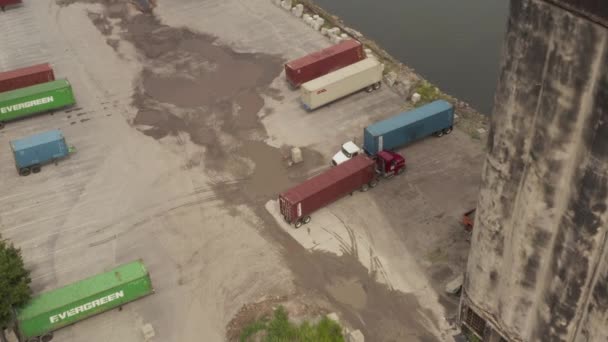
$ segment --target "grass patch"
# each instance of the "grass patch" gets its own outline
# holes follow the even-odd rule
[[[240,342],[246,342],[251,341],[253,336],[259,332],[264,330],[264,334],[261,339],[263,342],[344,342],[341,327],[335,322],[325,317],[315,325],[305,321],[300,325],[289,322],[288,315],[283,306],[279,306],[274,312],[272,318],[263,318],[246,326],[240,337]]]
[[[440,99],[442,95],[437,87],[426,81],[423,81],[416,87],[415,92],[421,95],[421,99],[416,105],[417,107],[434,101]]]

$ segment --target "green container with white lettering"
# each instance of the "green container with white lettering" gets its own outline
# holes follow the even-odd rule
[[[75,100],[71,85],[67,80],[57,80],[40,84],[11,91],[0,93],[0,129],[5,122],[65,107],[75,104]]]
[[[33,342],[51,340],[53,331],[103,312],[110,310],[150,294],[154,292],[148,272],[144,264],[140,260],[117,267],[112,270],[48,292],[43,293],[35,297],[24,307],[17,311],[17,329],[22,341]]]

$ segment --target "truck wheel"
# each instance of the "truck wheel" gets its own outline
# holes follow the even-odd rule
[[[45,334],[40,337],[40,341],[43,342],[49,342],[53,339],[53,335],[52,333],[48,333],[46,334]]]
[[[442,131],[438,131],[437,133],[436,131],[436,136],[438,137],[442,137],[444,134],[444,132]]]
[[[311,220],[311,217],[310,216],[306,216],[305,218],[304,216],[303,222],[304,224],[308,224]]]
[[[376,90],[380,89],[382,84],[381,82],[377,82],[377,83],[373,85],[374,90]]]
[[[19,170],[19,174],[22,176],[28,176],[30,173],[30,169],[26,167],[24,168],[22,168]]]
[[[365,192],[368,191],[370,186],[367,184],[363,184],[360,190],[361,192]]]
[[[366,88],[365,89],[367,93],[371,93],[374,89],[373,85],[371,85]]]
[[[297,222],[296,220],[295,227],[296,229],[300,228],[303,224],[304,223],[300,220],[298,220]]]
[[[34,173],[39,173],[41,171],[41,167],[39,165],[35,165],[37,166],[33,166],[31,169],[31,172]]]
[[[404,173],[405,169],[405,167],[400,168],[397,172],[397,175],[400,175]]]
[[[377,180],[379,179],[373,179],[373,180],[369,182],[369,187],[373,188],[377,186],[379,181]]]
[[[450,127],[444,130],[444,131],[446,135],[451,133],[452,131],[452,127]]]

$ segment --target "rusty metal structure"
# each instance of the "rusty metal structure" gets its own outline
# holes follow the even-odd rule
[[[511,0],[510,13],[504,47],[504,54],[487,145],[488,152],[482,175],[482,184],[461,301],[460,319],[463,329],[484,341],[608,341],[608,1],[601,0]]]

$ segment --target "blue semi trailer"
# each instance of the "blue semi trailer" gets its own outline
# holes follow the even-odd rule
[[[41,166],[46,163],[65,157],[69,154],[70,150],[66,143],[63,133],[59,130],[53,130],[40,133],[20,139],[10,141],[11,148],[14,156],[16,167],[20,175],[27,176],[32,172],[37,173],[41,170]]]
[[[364,140],[363,149],[370,155],[374,155],[383,150],[392,150],[417,140],[433,134],[439,136],[450,133],[453,127],[454,113],[454,109],[452,105],[446,101],[442,100],[438,100],[413,110],[401,113],[392,117],[369,126],[364,131]]]
[[[390,118],[371,125],[364,129],[364,139],[362,149],[351,141],[347,142],[343,144],[341,150],[335,154],[332,160],[332,165],[338,165],[350,159],[363,151],[369,155],[374,156],[381,151],[391,151],[417,140],[433,134],[440,136],[451,133],[453,127],[454,113],[454,109],[452,105],[446,101],[442,100],[438,100],[410,111],[400,113]]]

